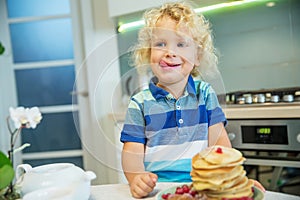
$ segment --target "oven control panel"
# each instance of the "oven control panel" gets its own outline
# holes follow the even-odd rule
[[[278,119],[244,120],[237,120],[229,119],[226,128],[229,138],[234,148],[242,149],[265,150],[273,150],[296,151],[300,151],[300,119]]]

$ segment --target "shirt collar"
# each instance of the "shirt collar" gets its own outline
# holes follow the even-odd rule
[[[149,90],[150,90],[152,94],[155,99],[164,98],[169,94],[169,92],[157,86],[158,80],[158,78],[156,77],[152,77],[149,84]],[[186,87],[185,90],[186,91],[190,94],[196,95],[196,93],[195,84],[193,79],[191,75],[190,75],[188,79],[188,82]]]

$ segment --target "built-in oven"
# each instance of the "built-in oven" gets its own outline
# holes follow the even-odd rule
[[[300,119],[236,119],[230,119],[226,128],[233,147],[242,150],[262,150],[266,151],[287,152],[300,152]],[[300,167],[300,163],[298,163],[299,168]]]

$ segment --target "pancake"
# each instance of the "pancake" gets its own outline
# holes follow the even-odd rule
[[[230,163],[226,163],[222,164],[223,163],[217,164],[213,164],[208,162],[202,158],[197,154],[192,159],[192,167],[196,169],[216,169],[222,167],[230,167],[239,165],[243,164],[246,159],[243,157],[238,160],[235,162]]]
[[[226,167],[210,169],[198,169],[194,171],[200,176],[202,177],[206,177],[210,178],[209,177],[221,175],[225,173],[231,173],[231,171],[237,167],[239,166],[235,166],[231,167]]]
[[[243,168],[242,166],[238,166],[234,168],[234,169],[227,173],[213,175],[210,177],[206,176],[202,176],[198,171],[195,171],[193,172],[197,174],[197,176],[192,177],[193,182],[194,181],[207,182],[211,183],[215,185],[219,185],[226,181],[226,180],[230,180],[233,179],[238,176],[242,176],[243,174]]]
[[[209,191],[209,193],[214,194],[214,193],[218,194],[227,193],[233,193],[238,191],[242,189],[243,188],[252,187],[253,185],[253,181],[248,179],[245,175],[240,181],[233,186],[222,191],[212,191],[214,190]]]
[[[220,192],[229,188],[230,188],[242,180],[242,179],[246,174],[246,172],[244,170],[243,173],[241,176],[234,177],[233,179],[227,180],[220,184],[219,185],[210,183],[211,182],[195,181],[192,176],[193,183],[193,187],[198,191],[206,190],[206,189],[218,191]]]
[[[222,192],[220,193],[206,192],[206,194],[208,197],[227,198],[231,198],[246,197],[252,197],[253,195],[252,187],[254,186],[253,181],[251,181],[249,180],[246,186],[246,187],[241,188],[238,190],[234,191]]]
[[[216,145],[218,146],[212,146],[208,148],[207,148],[199,153],[199,156],[208,162],[214,164],[218,165],[222,164],[223,165],[236,162],[242,158],[243,157],[241,152],[233,148],[229,148]]]

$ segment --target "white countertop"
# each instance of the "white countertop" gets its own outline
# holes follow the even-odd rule
[[[263,119],[269,118],[267,119],[281,118],[279,119],[286,118],[300,118],[300,102],[294,102],[290,103],[270,103],[258,104],[260,103],[253,104],[235,105],[237,104],[231,105],[222,105],[223,110],[228,120],[229,119],[256,119],[261,118],[259,119],[265,118]],[[125,110],[124,112],[120,111],[122,112],[108,114],[110,115],[108,116],[116,122],[123,122],[125,118]]]
[[[131,196],[129,189],[129,186],[126,184],[111,184],[107,185],[102,185],[92,186],[91,189],[91,196],[89,200],[129,200],[136,199]],[[291,195],[269,191],[265,191],[265,200],[300,200],[300,197],[298,196]],[[146,200],[155,200],[156,198],[156,194],[161,191],[170,187],[177,185],[181,183],[157,183],[156,187],[149,197],[143,198]]]

